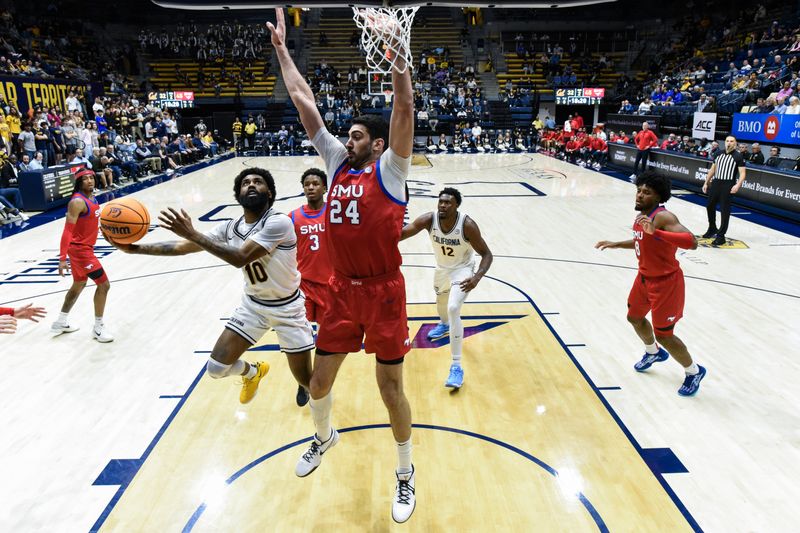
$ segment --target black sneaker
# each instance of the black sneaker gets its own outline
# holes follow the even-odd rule
[[[725,245],[727,241],[724,235],[717,235],[713,241],[712,240],[712,245],[714,246],[718,246]]]
[[[717,232],[717,230],[716,229],[712,230],[710,228],[707,232],[702,235],[702,238],[710,238],[715,236]]]
[[[296,396],[296,402],[297,406],[301,407],[306,405],[309,401],[310,396],[309,393],[302,385],[298,385]]]

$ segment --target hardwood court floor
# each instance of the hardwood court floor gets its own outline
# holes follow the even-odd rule
[[[83,329],[52,340],[46,333],[69,285],[51,272],[63,220],[0,240],[0,303],[34,301],[49,308],[48,324],[22,324],[17,335],[0,338],[5,365],[0,381],[3,401],[0,465],[6,478],[0,489],[0,523],[7,531],[85,531],[97,526],[110,531],[298,531],[316,529],[442,531],[446,529],[534,531],[785,531],[794,528],[798,470],[797,364],[800,239],[733,218],[730,234],[750,247],[736,250],[699,249],[679,255],[687,280],[687,307],[677,332],[709,373],[698,396],[687,400],[676,395],[683,371],[671,360],[639,375],[631,367],[643,350],[625,319],[625,300],[636,269],[632,250],[594,251],[597,239],[626,240],[634,214],[632,185],[540,155],[433,156],[411,170],[411,218],[434,208],[437,190],[453,184],[465,195],[462,208],[478,222],[496,262],[466,304],[465,387],[455,394],[442,387],[450,360],[448,344],[421,341],[435,320],[430,243],[423,234],[403,243],[411,335],[417,339],[406,365],[406,389],[412,405],[418,506],[409,524],[394,526],[389,515],[395,452],[375,384],[373,359],[357,353],[346,360],[335,389],[334,424],[343,430],[341,440],[309,479],[296,479],[292,468],[313,428],[308,410],[295,407],[292,379],[270,333],[246,359],[267,359],[273,367],[254,402],[241,407],[235,380],[210,380],[203,372],[206,356],[241,294],[241,274],[206,253],[170,259],[109,253],[102,260],[113,282],[106,318],[117,339],[110,346],[91,342],[91,290],[80,299],[70,317]],[[281,211],[300,205],[299,173],[319,160],[297,157],[230,160],[135,194],[154,214],[167,205],[186,208],[201,229],[239,213],[231,195],[232,177],[247,164],[263,165],[275,174]],[[666,204],[695,234],[704,231],[704,208],[677,198]],[[165,230],[155,229],[146,241],[172,239]]]

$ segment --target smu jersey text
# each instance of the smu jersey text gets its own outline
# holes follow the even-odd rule
[[[303,280],[321,283],[327,283],[332,271],[328,254],[328,247],[326,242],[325,225],[326,203],[320,210],[314,211],[305,206],[301,206],[290,213],[297,237],[297,256],[298,268]]]

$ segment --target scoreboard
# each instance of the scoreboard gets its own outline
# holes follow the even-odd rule
[[[74,175],[87,166],[84,164],[76,164],[68,166],[62,165],[39,170],[24,172],[20,173],[19,178],[20,192],[23,197],[23,202],[27,210],[42,211],[50,209],[66,203],[72,195],[74,186]]]
[[[592,105],[602,103],[604,96],[605,88],[557,88],[555,94],[557,105]]]
[[[148,93],[148,99],[150,103],[159,107],[176,108],[194,108],[194,91],[160,91]]]
[[[64,198],[69,198],[72,194],[74,186],[74,181],[73,177],[84,165],[65,167],[51,167],[42,171],[42,183],[44,195],[44,199],[46,203],[55,202]]]

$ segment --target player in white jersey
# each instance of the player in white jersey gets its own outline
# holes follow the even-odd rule
[[[244,169],[234,180],[234,193],[244,212],[243,217],[222,223],[207,233],[196,231],[187,213],[170,208],[161,212],[159,219],[162,226],[186,240],[146,244],[123,245],[106,238],[118,248],[126,252],[136,254],[176,256],[204,250],[241,269],[244,277],[244,292],[241,303],[227,323],[213,349],[207,364],[207,372],[213,378],[240,375],[244,379],[239,402],[248,403],[255,396],[260,381],[270,369],[266,362],[250,363],[240,360],[241,355],[254,344],[271,328],[275,329],[282,352],[286,353],[290,368],[299,385],[308,388],[311,372],[311,354],[314,344],[312,328],[306,317],[303,293],[299,290],[300,278],[296,258],[296,237],[293,224],[289,217],[272,209],[276,194],[273,177],[267,170],[256,168]]]
[[[424,229],[429,232],[437,265],[434,277],[434,288],[437,298],[437,309],[441,322],[428,333],[428,340],[434,340],[449,335],[452,360],[448,378],[444,386],[457,389],[462,386],[464,374],[461,362],[464,330],[461,318],[461,308],[469,291],[475,288],[482,277],[486,274],[493,260],[493,255],[484,240],[477,224],[465,214],[458,211],[462,200],[460,192],[456,189],[447,187],[439,193],[437,211],[424,214],[402,229],[401,240],[415,235]],[[477,271],[474,271],[474,256],[473,251],[482,257]]]

